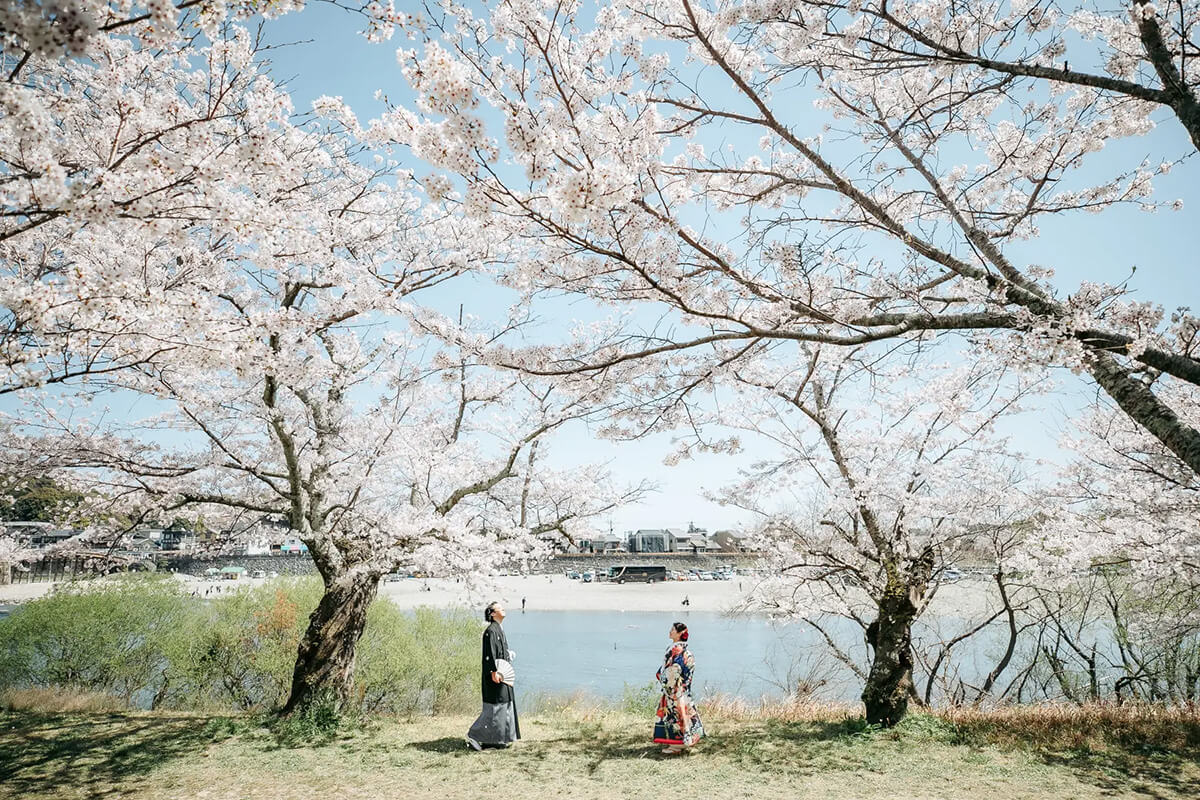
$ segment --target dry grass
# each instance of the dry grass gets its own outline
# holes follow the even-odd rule
[[[522,715],[523,740],[510,751],[470,752],[461,739],[471,720],[466,717],[372,720],[320,746],[288,747],[253,717],[176,714],[0,714],[0,797],[75,800],[82,798],[299,800],[305,798],[474,800],[496,794],[498,786],[515,799],[569,796],[574,800],[653,797],[672,786],[704,799],[853,797],[862,800],[909,798],[1194,798],[1200,794],[1200,751],[1194,735],[1200,724],[1193,712],[1154,713],[1148,709],[1025,709],[912,716],[894,730],[871,729],[845,707],[812,705],[770,709],[727,701],[705,704],[708,738],[687,757],[664,757],[649,740],[649,721],[578,697],[561,699],[562,709]]]
[[[1102,750],[1107,748],[1191,752],[1200,751],[1200,707],[1168,707],[1132,704],[1094,704],[1081,707],[1047,704],[1028,706],[1010,706],[984,710],[971,708],[951,709],[937,712],[937,716],[958,728],[963,736],[1009,747],[1022,747],[1087,750]]]
[[[129,705],[121,699],[102,693],[63,689],[30,688],[26,689],[8,689],[0,692],[0,710],[4,711],[42,714],[53,713],[72,714],[114,712],[126,709]]]
[[[842,723],[861,717],[861,706],[842,703],[819,702],[804,698],[785,700],[765,699],[758,701],[751,701],[741,697],[717,694],[705,698],[704,706],[705,716],[717,720],[743,723],[771,721],[780,722],[811,722]]]

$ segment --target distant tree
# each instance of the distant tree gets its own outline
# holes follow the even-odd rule
[[[0,473],[0,521],[13,521],[57,522],[63,520],[84,499],[81,493],[61,486],[50,478],[21,478]]]
[[[743,470],[742,480],[719,495],[724,502],[753,511],[761,519],[757,540],[778,575],[756,589],[756,607],[804,619],[863,681],[862,697],[869,722],[894,726],[906,713],[910,699],[922,700],[914,681],[913,628],[943,584],[943,573],[967,552],[987,546],[997,530],[1007,529],[1030,511],[1018,456],[995,431],[996,423],[1016,411],[1030,387],[1019,382],[996,391],[997,376],[987,367],[927,368],[918,381],[900,372],[881,372],[864,353],[812,348],[801,363],[768,371],[769,360],[746,362],[736,374],[743,390],[724,404],[720,419],[767,440],[779,454]],[[870,650],[865,670],[840,648],[822,620],[832,614],[859,624]],[[803,503],[801,515],[780,507],[781,498],[795,497]]]

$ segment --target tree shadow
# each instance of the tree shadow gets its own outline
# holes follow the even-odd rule
[[[537,755],[544,759],[554,753],[575,753],[584,757],[586,763],[585,770],[588,775],[592,775],[607,761],[633,760],[651,758],[671,758],[660,753],[661,746],[649,741],[649,729],[635,733],[631,730],[607,730],[596,724],[581,724],[555,738],[538,743],[541,750]]]
[[[1115,793],[1132,790],[1152,798],[1200,797],[1200,754],[1193,754],[1189,757],[1176,753],[1148,750],[1141,752],[1132,752],[1125,750],[1081,750],[1061,752],[1038,752],[1038,757],[1048,765],[1066,767],[1081,781]],[[1184,768],[1189,764],[1193,767],[1191,776],[1184,775]]]
[[[1023,750],[1047,765],[1068,770],[1080,781],[1114,793],[1132,789],[1149,797],[1200,797],[1200,721],[1193,716],[1141,714],[1137,709],[1125,712],[1118,708],[1097,707],[1078,711],[1074,714],[996,713],[962,721],[957,725],[960,741],[971,744],[989,744],[1000,749]]]
[[[759,722],[743,722],[726,726],[710,726],[706,739],[709,747],[718,749],[731,759],[747,767],[777,769],[785,763],[806,774],[832,770],[854,770],[862,767],[862,748],[856,746],[856,741],[875,732],[862,718],[830,721],[798,721],[766,720]]]
[[[5,765],[5,784],[17,796],[36,796],[49,793],[63,784],[86,788],[90,797],[103,797],[127,790],[127,782],[146,775],[175,759],[194,756],[214,739],[213,729],[193,718],[143,717],[116,713],[81,717],[53,714],[24,714],[7,716],[4,720],[4,735],[0,737],[0,763]]]

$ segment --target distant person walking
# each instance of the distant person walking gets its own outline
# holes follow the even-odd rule
[[[524,613],[526,608],[526,598],[522,597],[521,603],[521,607],[522,613]]]
[[[689,598],[686,594],[681,604],[683,606],[690,606],[690,600]]]
[[[492,602],[484,609],[485,620],[489,623],[482,636],[481,684],[482,696],[482,712],[468,731],[466,739],[468,746],[477,751],[487,747],[499,748],[508,746],[521,737],[512,681],[512,668],[509,662],[516,656],[509,648],[501,624],[506,615],[504,608],[499,602]]]
[[[668,755],[675,755],[696,744],[704,736],[704,729],[692,699],[691,690],[695,661],[688,647],[688,628],[683,622],[675,622],[668,631],[672,643],[666,653],[663,665],[656,674],[662,693],[656,714],[657,718],[654,728],[654,742],[668,745],[661,751]]]

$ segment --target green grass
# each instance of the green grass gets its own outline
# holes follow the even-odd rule
[[[1020,720],[1009,715],[1002,724],[982,713],[965,717],[913,715],[894,730],[876,730],[843,712],[769,717],[709,715],[710,735],[693,753],[680,757],[663,756],[649,740],[649,721],[629,713],[571,708],[522,718],[524,739],[509,751],[471,752],[462,741],[471,718],[450,716],[353,722],[327,743],[296,745],[254,716],[185,714],[0,712],[0,797],[63,800],[70,798],[254,798],[258,800],[368,798],[466,800],[503,794],[512,798],[645,798],[676,790],[700,798],[1086,798],[1119,797],[1192,798],[1200,796],[1200,722],[1191,715],[1181,729],[1178,716],[1160,720],[1158,735],[1145,726],[1137,737],[1081,729],[1090,719],[1066,715],[1052,724],[1042,719],[1037,737],[1024,741],[1014,733]]]

